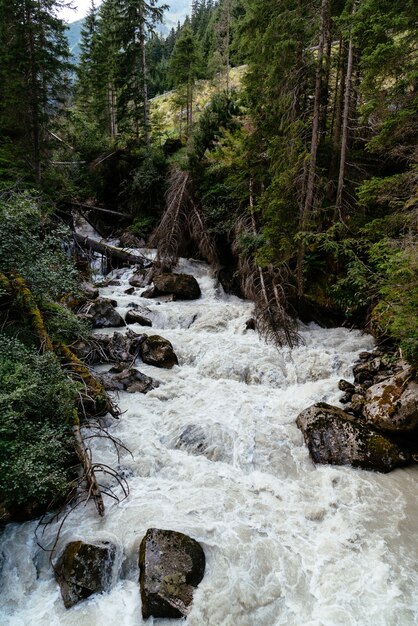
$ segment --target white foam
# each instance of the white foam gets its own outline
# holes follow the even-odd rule
[[[314,467],[295,423],[296,414],[316,401],[338,402],[337,381],[342,377],[350,378],[351,367],[359,351],[373,347],[371,338],[356,331],[301,326],[304,346],[279,351],[261,341],[253,331],[245,331],[245,321],[251,316],[252,304],[223,294],[204,264],[182,260],[179,270],[195,274],[204,293],[199,301],[166,303],[123,294],[128,285],[129,271],[120,276],[121,285],[104,288],[101,294],[117,299],[123,314],[133,301],[150,308],[153,328],[131,327],[137,331],[163,335],[173,343],[181,365],[165,371],[138,363],[140,370],[160,380],[162,386],[146,395],[120,393],[119,404],[125,412],[111,432],[124,441],[134,455],[122,454],[120,468],[129,479],[130,496],[118,504],[109,500],[105,519],[98,519],[92,504],[73,513],[66,522],[58,549],[70,540],[99,538],[114,541],[124,555],[114,587],[109,593],[97,595],[69,610],[65,610],[47,558],[34,542],[35,523],[7,526],[2,538],[2,624],[53,626],[138,626],[141,622],[137,559],[139,544],[148,527],[170,528],[190,535],[202,543],[207,557],[206,574],[197,591],[187,626],[410,626],[417,623],[418,544],[413,537],[417,515],[418,469],[414,467],[383,475],[346,468]],[[112,446],[100,439],[95,445],[95,459],[117,466]],[[51,545],[57,528],[47,528],[43,541]],[[169,626],[170,620],[154,620],[161,626]]]

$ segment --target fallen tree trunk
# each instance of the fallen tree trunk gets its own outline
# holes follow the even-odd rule
[[[83,209],[83,211],[94,211],[117,216],[122,217],[126,217],[132,219],[132,215],[128,213],[125,213],[90,205],[76,202],[69,202],[70,205],[79,209]]]
[[[75,451],[84,471],[84,475],[88,489],[88,496],[92,497],[99,515],[103,518],[105,510],[102,494],[96,477],[89,453],[86,449],[80,429],[78,418],[76,423],[72,427],[75,444]]]
[[[137,265],[144,269],[151,266],[152,262],[143,255],[134,254],[122,249],[77,233],[74,233],[74,240],[83,248],[90,251],[97,252],[107,257],[110,261],[114,261],[118,263],[123,263],[129,266],[132,265]]]

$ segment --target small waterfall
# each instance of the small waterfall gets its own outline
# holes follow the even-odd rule
[[[294,349],[275,350],[244,326],[252,311],[252,304],[224,294],[204,263],[181,260],[178,271],[194,274],[202,289],[202,299],[188,302],[165,302],[125,294],[131,270],[117,270],[113,276],[120,283],[101,289],[101,295],[116,299],[122,316],[135,303],[149,308],[154,328],[132,327],[135,331],[162,335],[173,343],[180,365],[166,371],[137,363],[139,369],[162,383],[147,395],[120,393],[119,404],[124,412],[120,420],[111,423],[111,432],[128,446],[134,457],[123,453],[118,466],[131,485],[128,498],[118,503],[108,499],[105,519],[98,518],[92,503],[70,514],[59,540],[58,553],[69,540],[111,540],[118,548],[118,569],[111,592],[95,596],[66,611],[47,556],[35,541],[36,522],[8,525],[0,538],[0,623],[9,626],[135,626],[142,624],[138,583],[138,546],[148,527],[157,527],[181,531],[201,542],[208,562],[205,576],[196,592],[187,626],[406,626],[418,625],[418,543],[414,537],[418,512],[418,466],[397,470],[387,476],[343,467],[313,466],[294,419],[300,411],[315,402],[339,403],[338,379],[351,377],[351,367],[360,351],[372,348],[372,338],[343,328],[325,330],[313,325],[300,327],[303,344]],[[94,450],[97,459],[114,466],[118,463],[111,442],[97,439]],[[51,547],[58,527],[48,526],[41,542]],[[169,626],[173,621],[149,619],[147,623]]]

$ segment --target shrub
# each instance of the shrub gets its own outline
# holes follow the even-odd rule
[[[41,506],[47,505],[52,500],[62,498],[68,491],[70,484],[69,467],[73,457],[69,424],[72,418],[74,400],[77,390],[75,384],[68,379],[62,371],[56,357],[51,353],[39,354],[23,345],[19,340],[0,334],[0,446],[1,498],[9,505],[20,505],[32,499]]]

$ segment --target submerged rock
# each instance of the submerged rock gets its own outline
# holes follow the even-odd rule
[[[190,611],[193,598],[193,592],[202,579],[205,571],[205,556],[202,548],[198,542],[184,534],[169,530],[162,530],[153,528],[148,530],[140,545],[139,559],[140,575],[140,585],[142,604],[142,614],[145,619],[151,616],[156,617],[179,618],[187,616]]]
[[[139,348],[139,354],[144,363],[158,367],[167,369],[171,369],[174,365],[178,365],[178,359],[170,342],[162,337],[157,335],[147,337],[141,344]]]
[[[154,295],[171,295],[175,296],[176,300],[192,300],[200,298],[201,292],[198,282],[192,275],[171,273],[163,273],[155,276],[153,280],[155,290]]]
[[[108,373],[100,377],[106,390],[119,391],[126,391],[130,393],[140,392],[145,394],[149,391],[158,387],[160,383],[142,373],[133,367],[128,369],[123,369],[116,373]]]
[[[105,328],[125,326],[125,322],[119,313],[114,308],[115,304],[114,301],[104,298],[98,298],[87,306],[85,311],[82,312],[90,316],[92,322],[93,328]]]
[[[109,542],[101,542],[97,544],[87,544],[82,541],[76,541],[68,544],[55,566],[55,575],[60,587],[65,607],[69,608],[95,593],[106,591],[110,589],[112,577],[112,571],[116,554],[116,546]]]
[[[418,428],[418,382],[412,379],[413,375],[412,369],[408,367],[398,374],[370,387],[366,393],[363,414],[367,422],[376,427],[382,430],[393,432],[397,432],[412,431]]]
[[[296,422],[302,432],[312,458],[315,463],[322,464],[347,465],[386,473],[397,467],[407,464],[410,460],[410,455],[402,450],[386,437],[369,426],[359,422],[341,409],[324,403],[319,403],[308,408],[299,415]]]

